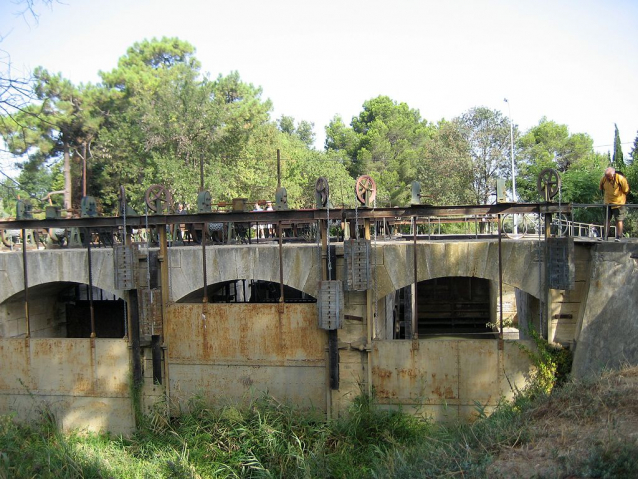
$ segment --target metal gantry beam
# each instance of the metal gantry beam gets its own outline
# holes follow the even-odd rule
[[[284,222],[309,223],[324,219],[348,221],[357,218],[366,219],[429,217],[480,216],[516,214],[532,214],[536,213],[547,214],[557,213],[570,214],[572,208],[572,204],[544,203],[531,203],[525,204],[502,203],[491,205],[437,206],[414,205],[409,207],[344,209],[332,208],[327,212],[323,209],[309,209],[251,212],[217,212],[181,215],[154,215],[126,216],[126,227],[146,228],[146,225],[152,226],[188,223],[225,223],[229,222],[254,223],[271,223]],[[78,228],[95,228],[99,227],[112,228],[124,226],[124,216],[111,217],[100,217],[18,220],[0,221],[0,229],[26,229],[71,227]]]

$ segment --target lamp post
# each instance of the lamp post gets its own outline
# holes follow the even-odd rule
[[[508,106],[508,112],[510,123],[510,142],[511,150],[510,154],[511,158],[511,164],[512,186],[512,201],[516,203],[516,190],[515,169],[514,156],[513,133],[513,124],[511,114],[511,109],[510,104],[507,98],[504,98],[504,102],[506,102]]]
[[[513,123],[511,115],[511,110],[510,103],[507,98],[504,98],[504,102],[506,102],[508,106],[508,113],[510,125],[510,143],[511,151],[510,149],[511,164],[512,186],[512,201],[516,203],[516,190],[515,169],[514,156],[513,133]],[[515,213],[513,216],[513,232],[516,236],[518,233],[518,219]]]

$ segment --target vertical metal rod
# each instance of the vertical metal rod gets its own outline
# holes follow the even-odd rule
[[[277,149],[277,188],[280,188],[281,186],[281,168],[280,164],[281,162],[280,149]]]
[[[92,241],[90,228],[87,228],[87,253],[88,269],[89,291],[90,318],[91,326],[91,333],[90,338],[96,338],[95,323],[95,319],[93,299],[93,292],[92,269],[92,260],[91,245]]]
[[[83,173],[82,177],[83,185],[83,191],[82,196],[85,197],[87,193],[87,159],[86,161],[87,155],[87,148],[86,141],[83,146]]]
[[[368,394],[372,395],[372,345],[374,321],[372,303],[373,299],[371,290],[367,287],[366,292],[366,309],[367,343],[367,358]],[[370,220],[366,218],[364,221],[364,236],[365,240],[369,241],[371,237],[370,230]]]
[[[550,301],[550,283],[549,279],[550,274],[549,255],[549,240],[551,233],[552,214],[546,212],[545,219],[545,249],[544,253],[545,265],[545,285],[544,292],[545,302],[544,313],[541,319],[541,329],[540,334],[551,343],[549,335],[551,306]]]
[[[28,284],[27,256],[26,245],[27,240],[26,235],[26,230],[22,228],[22,237],[23,269],[24,291],[24,304],[26,324],[26,338],[30,338],[30,322],[29,307]]]
[[[418,339],[418,289],[417,246],[417,218],[416,216],[412,218],[414,222],[413,247],[413,263],[414,285],[414,299],[413,297],[414,308],[412,320],[412,339]]]
[[[498,227],[498,252],[499,286],[499,313],[500,317],[499,324],[499,339],[502,340],[503,338],[503,277],[502,254],[502,218],[500,214],[497,215]]]
[[[283,262],[283,252],[282,233],[283,233],[281,225],[281,221],[278,221],[277,225],[279,238],[279,264],[280,286],[280,303],[284,304],[284,283]]]
[[[134,386],[137,387],[141,386],[143,380],[142,375],[141,350],[140,337],[139,309],[138,296],[138,290],[134,289],[129,292],[130,322],[130,337],[132,353],[133,371],[133,378]]]
[[[199,191],[202,192],[204,191],[204,168],[203,157],[200,157],[200,184]]]
[[[336,356],[334,352],[338,345],[338,334],[336,330],[327,330],[326,371],[326,408],[328,420],[332,418],[332,395],[331,391],[338,388],[338,367],[334,367],[334,360],[338,361],[338,349],[336,349]],[[329,280],[328,261],[329,254],[327,241],[328,221],[319,220],[317,226],[321,242],[320,256],[321,272],[321,281]]]
[[[207,282],[207,278],[206,255],[206,237],[207,223],[202,223],[202,234],[201,238],[202,248],[202,259],[203,281],[203,294],[202,303],[208,303]]]

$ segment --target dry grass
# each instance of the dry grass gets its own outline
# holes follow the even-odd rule
[[[488,477],[526,478],[583,477],[638,477],[638,368],[634,367],[615,372],[607,373],[595,382],[574,382],[557,391],[546,400],[524,412],[530,440],[520,447],[503,447],[487,470]]]

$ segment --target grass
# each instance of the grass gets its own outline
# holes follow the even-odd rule
[[[617,478],[634,477],[638,467],[638,446],[635,435],[638,423],[638,368],[606,375],[593,382],[568,382],[549,394],[521,393],[514,402],[503,402],[492,415],[471,424],[436,425],[398,411],[384,411],[375,406],[373,398],[364,394],[355,399],[346,417],[330,421],[317,411],[301,411],[265,395],[246,407],[212,408],[195,398],[179,418],[168,418],[160,411],[145,417],[136,435],[128,439],[103,435],[59,432],[49,414],[43,414],[40,422],[33,425],[19,424],[8,416],[0,417],[0,479],[18,478],[307,478],[532,477],[588,477]]]

